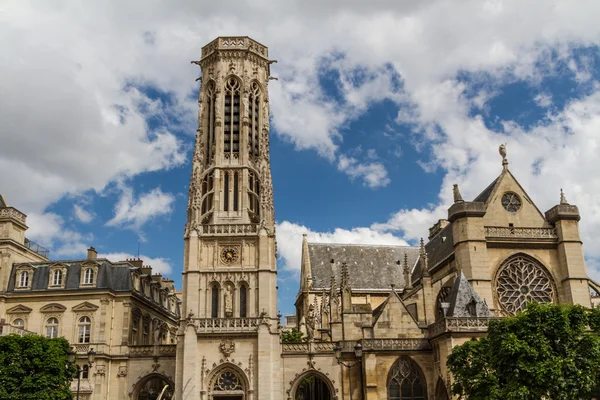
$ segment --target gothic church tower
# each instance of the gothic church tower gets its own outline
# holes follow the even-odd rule
[[[269,61],[267,47],[247,37],[219,37],[202,48],[202,58],[198,63],[202,73],[199,97],[199,125],[197,130],[184,239],[183,303],[177,350],[176,400],[222,399],[233,400],[281,399],[279,326],[277,317],[276,254],[273,196],[269,154],[269,105],[268,101]]]

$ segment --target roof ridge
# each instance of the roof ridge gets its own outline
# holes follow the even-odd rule
[[[397,247],[408,248],[419,249],[419,246],[401,245],[376,244],[352,244],[340,243],[318,242],[308,242],[308,245],[316,245],[339,246],[343,246],[347,247],[351,246],[356,247]]]

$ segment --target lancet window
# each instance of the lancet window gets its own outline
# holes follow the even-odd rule
[[[218,318],[219,298],[219,289],[217,285],[216,284],[212,286],[211,295],[211,318]]]
[[[239,292],[240,312],[240,318],[244,318],[247,317],[247,290],[246,286],[242,285],[240,288]]]
[[[215,82],[211,80],[207,85],[206,92],[207,102],[206,100],[207,108],[207,129],[206,152],[205,162],[207,166],[210,162],[210,161],[214,156],[213,152],[215,148],[216,134],[215,130],[216,114],[216,103],[217,99],[216,92],[216,86]]]
[[[250,128],[248,132],[248,144],[250,155],[256,157],[259,155],[260,112],[260,88],[257,82],[252,82],[249,95],[249,122]]]
[[[209,212],[213,209],[213,189],[214,181],[213,176],[214,176],[213,172],[209,172],[209,173],[205,175],[202,181],[202,192],[203,196],[202,205],[202,216]]]
[[[258,217],[259,215],[260,184],[257,175],[253,172],[249,170],[248,195],[248,208],[251,214],[252,215]]]
[[[227,158],[230,153],[239,153],[240,133],[240,84],[238,80],[234,78],[229,78],[226,83],[225,90],[224,115],[224,124],[223,128],[224,138],[224,147],[225,157]]]

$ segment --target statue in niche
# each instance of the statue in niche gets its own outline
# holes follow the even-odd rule
[[[306,325],[307,337],[309,341],[312,341],[314,338],[315,325],[316,321],[315,312],[315,308],[313,304],[312,303],[309,307],[308,312],[306,318]]]
[[[230,286],[227,286],[225,293],[225,297],[224,301],[225,307],[225,316],[227,317],[231,317],[233,316],[233,312],[232,289]]]

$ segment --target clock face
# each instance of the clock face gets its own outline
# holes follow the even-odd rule
[[[521,206],[521,200],[519,196],[515,193],[513,192],[506,192],[502,197],[502,198],[501,202],[505,210],[506,210],[510,212],[515,213],[520,210]]]
[[[221,258],[224,263],[234,263],[238,258],[238,253],[236,249],[234,248],[224,248],[221,254]]]

